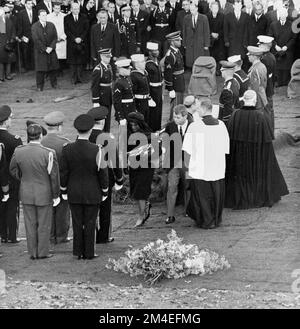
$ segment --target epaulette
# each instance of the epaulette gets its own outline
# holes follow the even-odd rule
[[[16,139],[20,139],[22,138],[18,135],[15,135],[14,138]]]

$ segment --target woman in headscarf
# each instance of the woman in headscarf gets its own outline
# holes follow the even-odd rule
[[[15,62],[16,59],[14,47],[15,38],[16,34],[14,25],[10,17],[5,14],[4,8],[0,7],[0,83],[5,81],[3,79],[12,80],[11,71],[11,63]]]
[[[129,171],[130,193],[133,199],[137,200],[139,211],[139,218],[136,223],[135,227],[143,225],[150,215],[150,210],[151,206],[149,199],[151,192],[151,187],[154,171],[151,167],[151,162],[149,158],[149,153],[147,147],[141,149],[141,147],[148,145],[151,141],[151,129],[144,120],[144,116],[140,113],[136,112],[131,112],[128,116],[127,126],[128,132],[128,144],[127,149],[129,153],[128,163],[129,165]]]

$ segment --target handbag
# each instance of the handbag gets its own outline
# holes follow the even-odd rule
[[[14,52],[14,48],[15,44],[14,42],[8,41],[4,47],[5,51],[10,52]]]

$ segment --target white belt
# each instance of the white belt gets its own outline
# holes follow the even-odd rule
[[[121,103],[132,103],[133,101],[133,99],[123,99],[122,98]]]
[[[169,26],[169,24],[155,24],[155,26],[162,27],[160,28],[165,27]]]
[[[107,87],[111,87],[112,85],[112,83],[100,83],[100,86]]]
[[[136,94],[133,96],[137,99],[148,99],[149,98],[149,94],[145,95],[142,95]]]
[[[180,75],[184,73],[184,69],[181,70],[172,72],[174,73],[172,74],[174,75]]]
[[[150,82],[149,85],[153,87],[155,87],[162,86],[162,82]]]

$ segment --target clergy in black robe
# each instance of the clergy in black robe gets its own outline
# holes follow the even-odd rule
[[[272,140],[272,131],[268,120],[263,113],[255,108],[257,94],[252,90],[247,90],[243,97],[244,107],[234,112],[229,121],[227,126],[230,139],[230,153],[227,159],[225,184],[226,186],[226,192],[225,207],[236,209],[243,209],[263,207],[270,207],[281,199],[281,196],[289,194],[288,189],[278,164],[274,151]]]
[[[269,33],[268,31],[269,36],[274,37],[274,45],[273,52],[276,58],[276,76],[277,86],[286,86],[290,79],[290,73],[291,67],[293,63],[294,57],[294,48],[296,39],[296,35],[293,31],[292,26],[292,22],[287,19],[287,10],[283,8],[284,9],[279,10],[278,12],[280,20],[275,22],[271,23]]]

